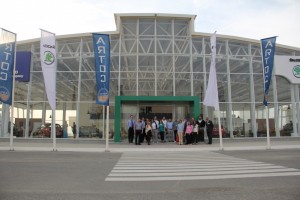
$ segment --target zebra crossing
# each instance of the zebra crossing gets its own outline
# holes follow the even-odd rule
[[[199,180],[222,179],[242,178],[261,177],[298,176],[300,175],[300,170],[272,164],[233,157],[213,152],[152,152],[125,152],[116,164],[108,176],[104,181],[160,181],[183,180]]]

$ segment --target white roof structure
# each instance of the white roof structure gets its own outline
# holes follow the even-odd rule
[[[115,13],[116,30],[109,32],[98,32],[109,34],[111,39],[111,102],[113,103],[115,95],[149,95],[172,95],[180,96],[194,95],[203,96],[208,76],[210,59],[209,38],[211,33],[194,32],[194,22],[196,15],[167,14],[159,13],[129,13]],[[234,102],[239,103],[262,102],[263,96],[262,90],[263,82],[261,60],[260,40],[217,34],[217,62],[216,67],[218,83],[219,96],[220,102]],[[92,33],[77,34],[57,36],[57,52],[58,56],[57,77],[57,102],[72,102],[77,101],[79,85],[81,88],[80,102],[93,102],[95,97],[95,84],[94,61],[92,38]],[[32,51],[32,70],[30,100],[32,106],[41,107],[41,102],[45,101],[42,70],[40,64],[39,45],[40,38],[18,42],[17,51]],[[286,103],[291,101],[289,83],[284,79],[277,76],[277,98],[278,102]],[[16,106],[26,105],[29,90],[27,84],[17,83],[15,93]],[[300,48],[277,44],[275,55],[300,55]],[[249,85],[253,83],[253,92]],[[271,94],[269,101],[274,101]],[[228,88],[230,86],[230,95]]]

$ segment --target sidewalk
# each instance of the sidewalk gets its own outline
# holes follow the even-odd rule
[[[220,151],[220,142],[218,138],[214,138],[212,146],[202,142],[195,145],[179,145],[175,143],[160,143],[148,145],[145,142],[141,145],[128,144],[128,142],[124,141],[120,143],[109,142],[108,149],[109,152],[148,151]],[[59,151],[90,152],[105,152],[106,150],[105,140],[93,139],[71,139],[73,138],[63,139],[56,139],[56,150]],[[236,138],[232,139],[226,137],[223,141],[223,151],[244,150],[267,150],[267,138]],[[53,139],[42,139],[36,138],[32,139],[14,138],[13,143],[13,150],[18,151],[53,151]],[[271,138],[271,149],[300,149],[300,137],[282,137],[280,138]],[[0,138],[0,150],[5,151],[10,151],[10,138]]]

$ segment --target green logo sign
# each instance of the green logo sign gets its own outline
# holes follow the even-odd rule
[[[293,67],[293,74],[296,78],[300,78],[300,65],[297,65]]]
[[[54,62],[55,58],[52,52],[48,51],[45,51],[44,56],[45,58],[44,63],[48,65],[50,65]]]

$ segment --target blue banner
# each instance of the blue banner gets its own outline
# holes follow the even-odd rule
[[[0,101],[6,104],[12,105],[12,91],[13,81],[12,77],[13,71],[14,62],[15,42],[11,42],[9,43],[1,44],[0,47]]]
[[[16,81],[25,82],[29,82],[30,80],[30,74],[31,56],[31,52],[21,51],[20,52],[16,52],[16,64],[15,75],[15,79]]]
[[[95,63],[96,79],[97,93],[96,100],[96,104],[100,104],[104,105],[109,106],[109,93],[110,71],[110,42],[109,35],[103,34],[93,34],[94,55]]]
[[[270,83],[271,81],[273,68],[274,60],[275,49],[276,37],[273,37],[269,38],[261,39],[262,57],[263,74],[264,80],[264,98],[263,102],[265,106],[268,106],[268,98]]]

